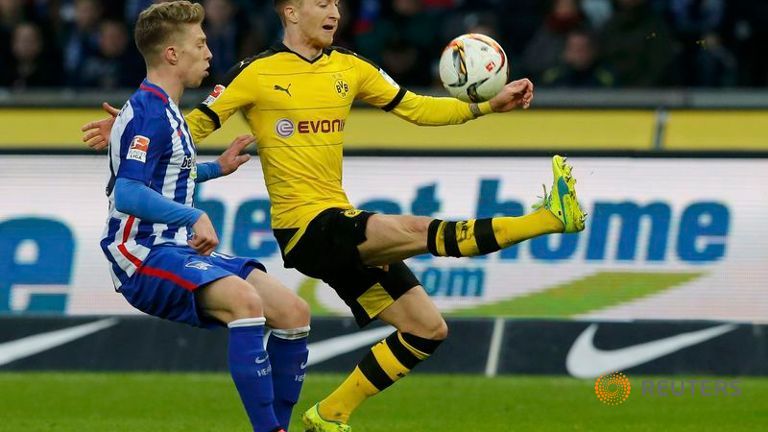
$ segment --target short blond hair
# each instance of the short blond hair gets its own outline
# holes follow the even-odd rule
[[[174,36],[186,24],[200,24],[204,20],[205,12],[202,5],[183,0],[179,0],[164,3],[154,4],[141,12],[136,23],[134,35],[137,47],[147,63],[163,49],[168,40]]]

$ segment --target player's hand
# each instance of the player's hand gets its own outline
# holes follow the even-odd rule
[[[111,116],[104,119],[90,122],[83,126],[80,131],[84,132],[82,139],[92,150],[104,150],[108,145],[112,127],[115,121],[115,117],[119,114],[119,110],[104,102],[101,107]]]
[[[521,107],[525,109],[529,108],[534,96],[534,85],[529,79],[525,78],[511,82],[504,87],[499,94],[490,100],[491,107],[494,112],[507,112],[513,109]]]
[[[189,246],[196,250],[200,255],[209,255],[215,250],[219,243],[218,238],[212,223],[206,213],[202,215],[193,226],[193,236],[188,241]]]
[[[228,175],[237,170],[242,165],[250,160],[251,156],[245,153],[245,148],[255,142],[255,137],[248,135],[244,135],[236,138],[230,145],[228,149],[223,152],[217,161],[221,168],[222,175]]]

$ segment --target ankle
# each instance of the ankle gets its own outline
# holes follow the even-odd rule
[[[349,418],[349,414],[345,413],[344,410],[338,409],[330,404],[328,404],[325,400],[318,403],[317,406],[318,413],[323,420],[330,421],[335,421],[345,423],[347,423]]]
[[[540,208],[534,213],[540,213],[542,216],[542,220],[545,221],[545,227],[546,231],[550,234],[555,233],[561,233],[565,230],[565,226],[563,222],[550,210],[545,208]]]

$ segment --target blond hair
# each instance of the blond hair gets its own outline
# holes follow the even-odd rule
[[[204,20],[205,14],[203,6],[199,4],[194,4],[185,0],[180,0],[151,5],[140,14],[136,23],[134,35],[137,47],[149,65],[150,59],[154,57],[163,49],[165,44],[186,24],[200,24]]]

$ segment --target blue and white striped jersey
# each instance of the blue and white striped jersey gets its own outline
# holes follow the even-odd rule
[[[186,245],[190,230],[185,226],[146,222],[134,216],[118,212],[115,207],[114,185],[117,178],[125,178],[142,182],[153,190],[178,203],[192,206],[195,186],[196,166],[196,150],[184,118],[178,107],[161,88],[146,80],[123,107],[116,119],[111,132],[109,153],[110,179],[107,188],[109,200],[109,215],[101,243],[101,247],[110,262],[111,275],[116,289],[128,280],[146,258],[152,247],[161,244],[171,244]]]

